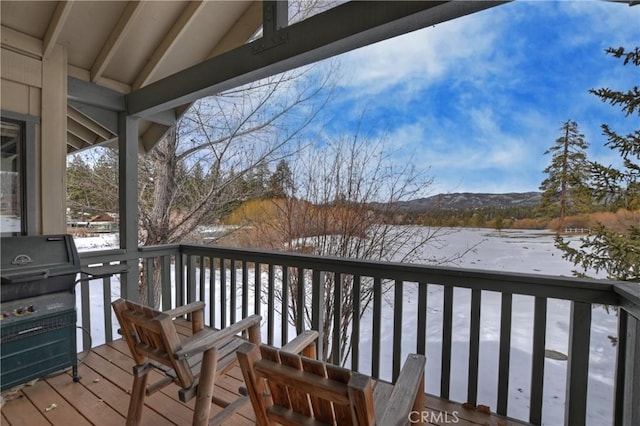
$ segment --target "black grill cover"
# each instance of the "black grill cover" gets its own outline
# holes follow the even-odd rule
[[[0,249],[1,267],[0,271],[1,283],[1,302],[63,291],[73,291],[77,274],[80,272],[80,260],[72,236],[68,235],[42,235],[36,236],[2,237],[0,243]]]

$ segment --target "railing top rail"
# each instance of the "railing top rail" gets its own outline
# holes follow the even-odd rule
[[[410,282],[423,282],[515,294],[546,297],[590,303],[613,305],[620,305],[620,296],[614,290],[614,286],[621,283],[607,281],[579,278],[471,269],[366,260],[260,250],[189,244],[182,244],[181,251],[185,254],[208,256],[291,267],[295,267],[386,279],[399,279]]]
[[[80,257],[82,266],[91,264],[130,260],[138,258],[171,255],[180,253],[225,258],[257,263],[273,264],[288,267],[299,267],[312,270],[327,271],[383,279],[398,279],[410,282],[421,282],[505,293],[538,296],[591,303],[595,303],[621,306],[636,317],[640,317],[640,286],[628,283],[580,278],[472,269],[356,259],[251,249],[191,244],[163,245],[139,247],[137,251],[128,253],[122,249],[81,252]]]
[[[79,252],[80,261],[82,266],[85,266],[96,263],[104,263],[127,260],[129,257],[124,249],[112,249],[108,250],[99,250],[93,251]]]
[[[174,252],[180,250],[181,246],[180,244],[166,244],[164,245],[159,245],[141,246],[137,249],[141,252]]]
[[[94,263],[105,263],[110,262],[131,260],[143,257],[143,258],[161,256],[180,254],[180,244],[174,244],[172,245],[167,245],[145,246],[140,247],[135,251],[128,252],[123,249],[116,249],[89,251],[79,253],[80,259],[83,266]]]

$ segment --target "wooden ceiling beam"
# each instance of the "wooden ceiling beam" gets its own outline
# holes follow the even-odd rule
[[[263,9],[262,0],[255,0],[236,21],[224,35],[207,57],[208,60],[243,44],[258,31],[262,24],[262,11]]]
[[[126,96],[128,115],[142,117],[189,103],[208,96],[352,50],[422,28],[434,25],[504,3],[504,1],[479,1],[432,1],[422,2],[410,1],[372,2],[350,1],[335,7],[278,31],[276,40],[259,39],[231,50],[133,91]]]
[[[70,100],[69,100],[67,105],[78,111],[76,112],[71,112],[72,115],[79,113],[85,116],[110,132],[111,134],[116,135],[118,130],[117,125],[117,118],[118,114],[117,112],[98,107],[93,106]]]
[[[172,48],[185,33],[188,27],[196,16],[205,7],[206,1],[190,1],[187,5],[180,16],[158,46],[134,82],[132,86],[134,90],[143,86],[149,81],[169,52]]]
[[[86,143],[92,145],[99,143],[104,140],[104,138],[90,130],[68,116],[67,119],[67,133],[75,136]]]
[[[109,139],[115,136],[115,134],[103,127],[98,123],[89,118],[73,107],[68,105],[67,108],[68,123],[72,122],[76,123],[89,131],[93,134],[105,140]],[[95,143],[96,138],[88,136],[87,142]],[[76,135],[81,136],[81,133],[75,132]]]
[[[50,21],[43,39],[43,58],[47,58],[51,53],[63,29],[72,7],[73,2],[69,1],[59,1],[57,4],[52,17]]]
[[[85,148],[89,145],[83,140],[76,136],[72,133],[71,132],[67,132],[67,144],[73,148],[72,152],[73,151],[76,151],[81,150]]]
[[[133,1],[128,3],[120,18],[93,64],[90,73],[90,78],[92,82],[97,82],[103,75],[103,74],[117,50],[122,44],[128,31],[132,28],[136,18],[140,13],[143,7],[143,3],[139,1]]]
[[[255,34],[262,24],[262,0],[255,0],[239,18],[235,22],[216,45],[207,57],[209,59],[245,43],[251,36]],[[144,149],[148,152],[160,140],[164,137],[171,127],[158,123],[153,122],[143,134],[141,138]],[[175,114],[176,120],[180,118],[191,107],[192,103],[188,103],[175,108]]]
[[[173,126],[166,126],[158,123],[154,123],[140,136],[140,142],[142,146],[144,154],[150,152],[157,143],[164,138],[172,127]]]

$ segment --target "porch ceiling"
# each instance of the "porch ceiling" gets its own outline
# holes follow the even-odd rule
[[[243,44],[260,28],[262,21],[262,1],[130,1],[4,1],[0,2],[0,14],[3,47],[17,48],[35,58],[46,58],[57,43],[66,47],[70,80],[68,114],[68,153],[113,141],[117,136],[115,126],[118,111],[111,102],[106,102],[104,96],[110,99],[120,96],[124,106],[124,95],[223,52]],[[140,126],[141,148],[146,152],[169,128],[177,116],[173,114],[147,118]],[[100,92],[78,83],[90,83],[105,89]],[[178,106],[173,111],[182,112],[185,108]]]
[[[368,2],[354,1],[335,7],[301,23],[289,26],[280,15],[268,15],[265,37],[250,44],[246,43],[262,27],[264,2],[247,0],[220,1],[216,0],[116,1],[91,0],[81,1],[19,1],[1,0],[0,5],[2,46],[36,58],[47,58],[57,44],[65,46],[68,60],[68,153],[116,141],[117,135],[117,112],[124,111],[144,118],[139,124],[140,152],[147,152],[162,138],[189,104],[200,97],[401,34],[498,5],[505,1],[410,1]],[[269,13],[277,13],[287,2],[267,1]],[[639,3],[634,0],[612,0],[631,4]]]
[[[98,145],[116,144],[118,113],[124,111],[142,118],[139,124],[139,152],[148,152],[166,133],[191,103],[201,97],[381,40],[497,5],[504,1],[425,1],[353,2],[333,8],[301,23],[289,27],[286,16],[287,1],[267,1],[247,0],[220,1],[216,0],[116,1],[93,0],[79,1],[34,1],[4,0],[0,2],[2,46],[38,59],[46,59],[57,45],[65,46],[68,64],[67,152],[71,153]],[[270,23],[264,29],[265,36],[250,45],[244,44],[262,28],[263,19]]]

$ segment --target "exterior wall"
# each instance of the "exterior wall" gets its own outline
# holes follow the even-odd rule
[[[66,144],[67,120],[66,116],[67,82],[67,63],[66,48],[57,44],[46,58],[42,58],[42,41],[2,26],[1,56],[0,58],[1,70],[0,103],[2,111],[31,116],[40,118],[35,133],[35,160],[29,163],[35,165],[27,170],[35,182],[36,229],[29,232],[46,234],[66,232]]]

